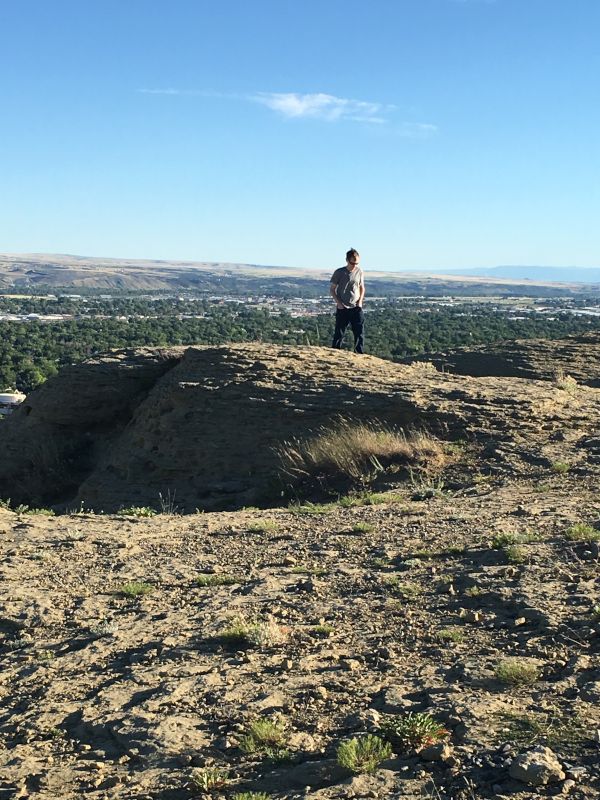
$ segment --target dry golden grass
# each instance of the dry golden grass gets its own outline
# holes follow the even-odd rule
[[[344,478],[356,483],[369,483],[382,472],[404,467],[429,473],[437,471],[445,465],[447,458],[442,443],[426,432],[414,431],[408,434],[401,430],[393,429],[379,422],[364,423],[342,420],[333,420],[330,428],[323,427],[311,438],[287,441],[279,448],[278,453],[283,474],[296,483],[305,479],[319,479],[325,482],[329,479]]]

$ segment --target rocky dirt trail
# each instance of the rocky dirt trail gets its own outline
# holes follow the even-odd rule
[[[496,472],[482,469],[486,461],[465,465],[470,477],[429,486],[406,486],[384,496],[366,495],[352,504],[151,517],[80,514],[52,517],[0,511],[2,599],[0,797],[184,800],[191,797],[231,798],[241,792],[263,792],[271,798],[528,798],[559,795],[590,800],[600,792],[600,607],[598,470],[593,458],[561,472],[548,461],[511,474],[510,461],[498,456]],[[421,752],[397,747],[372,775],[353,775],[336,763],[336,749],[343,740],[379,730],[385,718],[427,711],[448,730],[446,744]],[[285,729],[285,752],[248,753],[240,746],[252,720],[273,719]],[[207,792],[193,785],[193,776],[213,766],[224,770],[222,785]],[[528,681],[511,686],[497,669],[508,658],[516,659]],[[560,457],[572,461],[591,452],[564,441]],[[537,746],[548,747],[527,756],[535,765],[518,766],[517,757]],[[551,781],[538,787],[534,773]]]

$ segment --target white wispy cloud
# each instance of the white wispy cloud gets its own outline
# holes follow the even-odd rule
[[[347,120],[380,124],[384,123],[387,115],[395,107],[378,103],[338,97],[330,94],[322,93],[311,93],[307,94],[293,93],[278,93],[260,92],[250,96],[251,99],[288,118],[314,118],[328,121]]]
[[[383,126],[391,132],[406,138],[425,138],[438,133],[438,127],[429,123],[404,121],[398,122],[394,120],[395,105],[345,98],[321,92],[315,93],[305,93],[289,92],[285,93],[267,92],[258,92],[251,94],[222,93],[209,90],[201,90],[170,88],[146,88],[137,90],[141,93],[151,95],[210,97],[256,103],[269,109],[282,117],[289,119],[312,119],[330,122],[352,122]]]
[[[435,135],[439,132],[438,126],[429,123],[411,122],[401,122],[396,129],[398,134],[403,137],[408,138],[428,138]]]

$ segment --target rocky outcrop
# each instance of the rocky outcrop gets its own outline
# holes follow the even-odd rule
[[[57,378],[48,381],[30,395],[3,425],[0,435],[3,457],[0,466],[0,498],[10,498],[13,502],[40,505],[54,504],[74,497],[80,484],[102,459],[131,420],[134,410],[158,379],[183,356],[184,348],[163,349],[118,351],[85,363],[65,368]]]
[[[572,376],[577,382],[589,386],[600,387],[600,333],[592,332],[587,334],[574,335],[561,340],[531,339],[508,341],[439,353],[431,353],[404,359],[402,363],[429,362],[439,369],[450,373],[477,377],[490,376],[518,377],[531,379],[554,380],[559,373]]]
[[[239,507],[276,500],[278,462],[274,451],[287,440],[307,437],[324,427],[332,427],[338,417],[368,421],[379,420],[397,428],[424,427],[446,437],[481,441],[490,459],[554,460],[564,442],[592,441],[600,400],[599,391],[581,386],[576,396],[548,382],[501,378],[473,378],[439,373],[420,364],[409,366],[328,349],[257,344],[116,352],[67,369],[32,394],[0,429],[5,460],[0,466],[0,496],[32,505],[66,504],[108,511],[131,505],[158,506],[159,496],[173,498],[181,510]]]

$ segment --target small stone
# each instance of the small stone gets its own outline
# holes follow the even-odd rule
[[[587,775],[587,770],[583,767],[579,767],[569,766],[566,772],[567,778],[576,781],[584,779]]]
[[[524,625],[528,621],[523,617],[519,617],[514,620],[514,626],[517,627]]]
[[[540,786],[565,780],[565,774],[554,752],[549,748],[542,746],[538,746],[526,753],[521,754],[513,760],[509,770],[510,777],[532,786]]]
[[[340,661],[340,665],[343,670],[348,671],[355,671],[360,669],[361,665],[359,661],[355,659],[349,658],[345,658]]]
[[[284,671],[290,671],[293,669],[294,663],[291,659],[285,659],[282,665]]]
[[[571,779],[566,779],[568,780],[565,780],[562,786],[561,791],[562,794],[567,794],[572,788],[576,786],[576,782],[575,781]]]
[[[452,756],[452,749],[448,743],[444,742],[440,742],[429,746],[422,749],[419,754],[422,759],[426,761],[436,762],[439,761],[448,761]]]
[[[459,616],[467,622],[478,623],[483,620],[483,616],[482,612],[478,611],[473,611],[462,608],[460,611]]]

